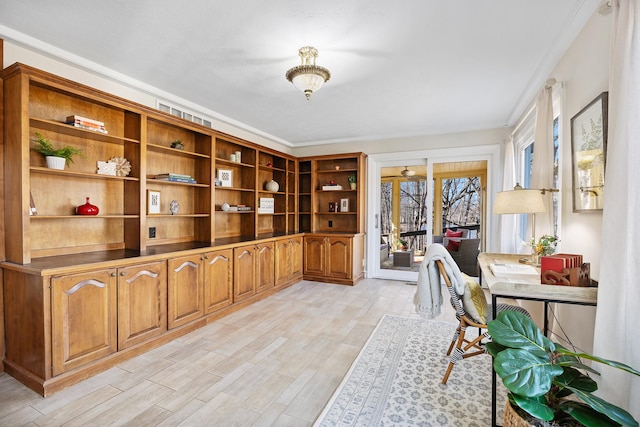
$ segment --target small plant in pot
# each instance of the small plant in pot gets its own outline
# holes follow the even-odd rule
[[[569,350],[547,338],[530,318],[513,311],[503,311],[492,321],[488,323],[488,329],[493,341],[487,344],[487,350],[494,358],[493,364],[496,373],[502,380],[509,392],[508,397],[511,407],[531,425],[550,426],[580,425],[587,426],[638,426],[638,422],[626,411],[592,394],[597,390],[597,383],[583,372],[600,374],[590,367],[582,363],[581,358],[604,364],[640,376],[640,372],[627,365],[584,353],[577,353]],[[533,419],[524,418],[528,413]]]
[[[356,185],[357,179],[355,174],[353,174],[348,177],[348,181],[351,189],[356,189]]]
[[[82,156],[82,152],[81,150],[71,146],[65,146],[61,148],[55,148],[49,138],[44,137],[41,133],[35,132],[36,137],[35,141],[38,145],[38,151],[47,158],[47,166],[56,169],[64,169],[65,164],[70,165],[73,161],[73,156],[78,155]],[[64,161],[56,161],[55,158],[64,159]]]

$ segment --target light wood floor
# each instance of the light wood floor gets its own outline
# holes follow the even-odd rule
[[[125,425],[136,426],[311,426],[340,382],[381,317],[387,313],[416,317],[412,301],[416,287],[405,282],[365,279],[353,287],[304,281],[163,346],[44,399],[4,373],[0,374],[0,426],[81,426]],[[440,319],[455,322],[455,315],[447,302]]]

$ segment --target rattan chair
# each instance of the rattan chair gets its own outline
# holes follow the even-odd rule
[[[444,376],[442,380],[442,384],[446,384],[453,368],[456,362],[466,358],[485,353],[487,351],[481,341],[490,338],[487,328],[487,324],[475,319],[467,312],[461,299],[462,295],[458,295],[450,280],[443,263],[440,259],[436,261],[441,275],[449,291],[451,303],[456,312],[456,317],[460,322],[455,332],[450,345],[446,354],[451,357]],[[497,312],[505,310],[511,310],[519,312],[529,316],[529,313],[523,308],[519,306],[507,304],[497,304]],[[467,339],[466,332],[468,327],[475,327],[480,329],[477,337],[472,339]],[[483,292],[480,289],[480,294],[487,308],[487,318],[486,322],[490,321],[492,310],[490,305],[486,303],[486,299]],[[466,292],[470,292],[468,286]]]

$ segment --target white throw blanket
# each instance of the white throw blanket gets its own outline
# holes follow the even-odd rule
[[[420,265],[416,293],[414,297],[414,302],[417,312],[429,318],[437,317],[441,312],[441,307],[442,299],[440,273],[436,261],[438,260],[442,261],[448,276],[454,288],[459,295],[463,295],[465,290],[465,281],[461,274],[459,268],[445,247],[440,244],[434,243],[427,248],[423,261]]]

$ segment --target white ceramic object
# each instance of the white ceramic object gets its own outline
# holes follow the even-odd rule
[[[223,203],[221,206],[222,211],[229,211],[230,207],[231,206],[227,203]]]
[[[170,213],[173,215],[177,215],[179,211],[179,204],[177,200],[172,200],[170,203]]]
[[[64,170],[66,162],[65,158],[54,156],[46,156],[46,161],[47,167],[53,169]]]
[[[265,184],[265,189],[268,191],[273,192],[277,192],[279,189],[279,185],[275,180],[271,180]]]

